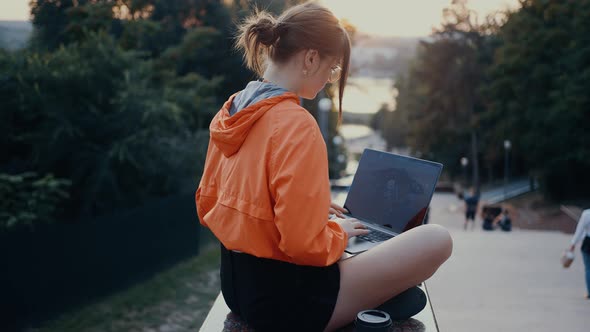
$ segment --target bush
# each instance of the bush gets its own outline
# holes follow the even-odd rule
[[[178,75],[172,70],[156,67],[153,61],[144,59],[141,53],[122,49],[110,35],[102,33],[90,33],[85,41],[69,44],[50,53],[25,52],[0,55],[0,68],[6,74],[0,75],[0,96],[7,96],[0,101],[0,147],[9,152],[0,157],[0,166],[12,173],[31,171],[54,174],[72,181],[70,192],[72,198],[67,207],[67,217],[74,217],[103,214],[121,207],[135,206],[148,197],[176,194],[195,174],[198,161],[194,146],[199,128],[205,128],[217,102],[212,96],[220,80],[214,79],[208,80],[197,74]]]
[[[0,231],[8,230],[16,227],[25,226],[33,228],[36,224],[53,222],[55,214],[61,203],[69,197],[67,190],[70,185],[70,181],[63,179],[59,179],[50,174],[40,177],[33,173],[24,173],[16,175],[0,174],[0,197],[4,197],[0,202]]]

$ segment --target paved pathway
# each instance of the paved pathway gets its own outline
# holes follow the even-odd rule
[[[585,291],[582,260],[578,251],[571,269],[563,269],[559,262],[560,255],[569,242],[571,235],[550,231],[533,231],[516,229],[509,233],[497,231],[487,232],[481,231],[481,220],[477,220],[477,228],[473,231],[463,231],[463,215],[460,201],[452,194],[442,194],[436,193],[431,206],[430,222],[443,225],[450,231],[454,241],[454,251],[452,257],[428,282],[429,291],[441,332],[531,331],[542,332],[590,332],[590,301],[583,298]]]

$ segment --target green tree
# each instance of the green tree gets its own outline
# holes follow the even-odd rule
[[[195,154],[194,143],[204,144],[195,127],[203,124],[202,115],[213,113],[210,96],[218,84],[194,74],[178,77],[172,71],[165,75],[160,71],[153,71],[153,61],[142,61],[138,53],[121,49],[113,38],[104,33],[90,34],[84,42],[70,44],[51,53],[35,53],[9,54],[1,59],[0,66],[6,69],[0,88],[0,95],[12,97],[0,100],[2,123],[8,130],[2,133],[2,141],[13,154],[3,155],[0,166],[12,165],[16,171],[34,170],[41,174],[52,173],[61,178],[72,180],[70,211],[83,214],[102,213],[117,207],[132,205],[151,195],[165,195],[179,190],[194,174],[199,156]],[[159,73],[161,81],[153,80],[154,73]]]
[[[387,144],[387,149],[390,150],[394,148],[402,148],[407,146],[407,140],[408,130],[407,125],[408,123],[407,118],[407,114],[402,111],[402,109],[407,110],[407,107],[390,110],[387,105],[384,104],[374,116],[371,120],[371,127],[375,130],[380,132]],[[400,82],[404,79],[400,77]]]
[[[62,42],[64,31],[69,21],[67,13],[67,10],[75,6],[75,2],[72,0],[57,1],[53,0],[30,0],[30,11],[34,28],[32,43],[35,47],[52,50],[58,47]],[[87,1],[81,1],[82,4]]]
[[[479,90],[485,78],[485,70],[492,57],[493,47],[492,39],[486,34],[489,29],[487,21],[481,23],[475,13],[468,8],[466,0],[455,0],[450,7],[445,10],[442,25],[429,39],[421,42],[417,49],[417,53],[408,73],[398,78],[396,86],[399,91],[396,110],[385,120],[387,129],[385,136],[389,145],[400,144],[400,137],[398,133],[406,134],[406,142],[416,153],[442,161],[453,175],[458,173],[460,157],[469,156],[473,171],[473,185],[479,188],[480,133],[482,129],[478,116],[484,111],[483,100]]]
[[[179,76],[192,71],[207,78],[223,77],[218,95],[227,96],[241,89],[253,75],[242,66],[241,56],[233,50],[234,23],[241,17],[232,16],[232,12],[245,16],[247,11],[236,10],[228,7],[226,1],[218,0],[94,0],[71,1],[34,0],[31,4],[31,12],[35,29],[33,43],[36,49],[45,50],[54,50],[60,46],[73,42],[81,42],[89,33],[105,31],[112,35],[125,49],[141,51],[145,51],[144,57],[156,59],[164,55],[181,51],[193,51],[198,49],[200,53],[188,53],[180,54],[186,59],[190,57],[192,61],[183,61],[183,66],[177,66]],[[201,37],[210,43],[209,48],[201,48],[197,44],[202,44]],[[272,6],[277,8],[286,5],[280,2]],[[204,33],[206,29],[211,32],[208,37]],[[252,4],[248,3],[245,8],[249,9]],[[187,45],[193,41],[196,45]]]
[[[587,92],[590,88],[590,41],[590,1],[555,1],[527,0],[521,2],[522,8],[510,15],[499,31],[501,45],[496,54],[494,63],[490,70],[490,81],[485,90],[489,110],[486,121],[497,125],[490,135],[497,138],[510,137],[513,143],[514,153],[522,157],[527,168],[540,178],[547,193],[554,198],[562,198],[588,196],[590,156],[589,140],[590,97]]]

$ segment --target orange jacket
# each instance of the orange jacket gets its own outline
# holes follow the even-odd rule
[[[313,117],[299,105],[299,99],[295,94],[289,92],[254,103],[230,117],[229,111],[234,95],[223,105],[210,124],[210,139],[204,172],[196,196],[197,213],[203,226],[209,227],[226,248],[251,254],[258,257],[270,258],[301,265],[326,266],[339,260],[347,244],[347,235],[336,222],[328,220],[329,208],[331,200],[326,147],[320,131]]]

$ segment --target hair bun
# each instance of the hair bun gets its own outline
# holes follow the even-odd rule
[[[257,33],[260,43],[266,46],[270,46],[274,45],[280,36],[280,31],[279,26],[282,25],[273,18],[269,16],[263,16],[265,17],[260,17],[253,27],[253,30]]]

